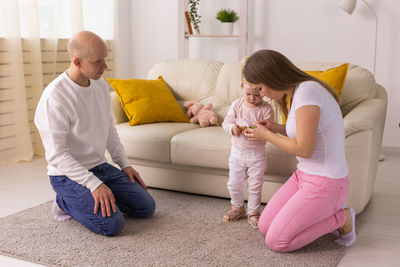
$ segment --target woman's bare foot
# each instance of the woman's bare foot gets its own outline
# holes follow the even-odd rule
[[[346,211],[346,220],[344,224],[341,228],[338,228],[340,235],[348,234],[348,233],[352,232],[353,225],[351,213],[349,208],[345,208],[344,210]]]
[[[346,208],[346,220],[344,224],[341,228],[337,229],[340,234],[339,238],[336,239],[335,242],[341,245],[346,246],[350,246],[356,241],[355,222],[355,213],[354,209],[350,208]]]

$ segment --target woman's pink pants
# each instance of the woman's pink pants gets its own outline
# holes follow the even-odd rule
[[[262,213],[258,224],[260,232],[265,236],[266,244],[273,250],[281,252],[287,252],[299,249],[325,234],[329,233],[343,225],[345,221],[346,217],[345,211],[341,208],[345,201],[348,193],[349,184],[347,176],[339,179],[334,179],[316,175],[312,175],[296,170],[286,183],[276,192],[267,204]]]

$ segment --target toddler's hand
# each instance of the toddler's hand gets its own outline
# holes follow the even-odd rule
[[[235,124],[235,126],[234,124],[232,128],[231,132],[232,130],[232,135],[237,136],[239,136],[241,134],[241,130],[239,126]]]
[[[244,127],[243,125],[242,130],[245,130],[247,128],[256,128],[256,126],[250,121],[246,119],[243,119]]]

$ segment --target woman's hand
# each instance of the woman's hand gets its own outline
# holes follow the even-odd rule
[[[276,123],[271,120],[261,120],[256,123],[263,125],[268,128],[268,130],[274,133],[279,133],[283,135],[286,135],[286,129],[285,125],[284,125],[277,123]]]
[[[244,135],[249,139],[247,140],[256,141],[267,141],[266,135],[270,132],[267,127],[268,126],[259,123],[255,123],[254,126],[256,127],[252,128],[246,128],[244,131]]]
[[[268,120],[261,120],[256,123],[263,125],[269,129],[270,131],[274,132],[273,129],[273,128],[276,123],[272,122],[274,121]]]

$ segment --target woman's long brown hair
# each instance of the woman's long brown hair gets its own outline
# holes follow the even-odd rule
[[[279,52],[272,50],[259,50],[248,57],[242,70],[244,79],[248,82],[254,84],[263,84],[274,90],[279,91],[297,88],[296,87],[301,83],[307,81],[315,81],[322,85],[335,99],[339,104],[339,97],[334,89],[324,82],[304,72],[298,68],[287,58]],[[284,96],[282,99],[277,101],[283,113],[287,118],[288,112],[287,105],[288,97]]]

